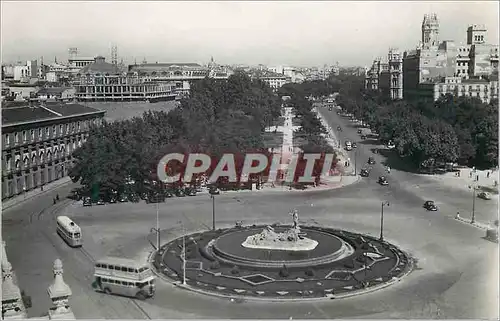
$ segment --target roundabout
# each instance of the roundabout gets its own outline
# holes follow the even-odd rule
[[[238,225],[234,227],[185,235],[167,243],[154,255],[153,266],[157,273],[171,281],[183,283],[186,288],[211,295],[230,297],[243,297],[251,299],[287,300],[339,298],[370,292],[388,286],[410,273],[413,267],[413,259],[394,245],[366,235],[327,227],[307,226],[298,227],[298,215],[295,213],[293,226],[284,226],[275,224],[271,226],[261,225],[244,226]]]

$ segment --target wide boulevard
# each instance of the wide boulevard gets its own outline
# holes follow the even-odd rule
[[[3,238],[7,244],[7,253],[19,281],[20,288],[32,296],[33,306],[29,311],[29,316],[40,316],[46,312],[50,304],[46,290],[52,280],[52,262],[59,257],[64,263],[64,278],[73,291],[70,304],[77,318],[325,318],[498,318],[498,245],[484,239],[485,231],[453,219],[458,211],[464,218],[471,214],[472,194],[439,186],[436,182],[421,176],[396,170],[386,173],[381,155],[371,153],[377,142],[366,141],[358,144],[356,155],[358,171],[371,155],[376,161],[370,176],[357,183],[337,190],[276,192],[268,191],[226,193],[215,197],[216,227],[230,226],[241,219],[244,224],[290,223],[289,210],[296,209],[300,212],[300,224],[320,224],[379,236],[381,224],[380,215],[382,201],[388,201],[390,206],[384,208],[383,237],[417,258],[417,268],[399,283],[379,291],[346,299],[308,302],[279,303],[221,299],[192,293],[160,280],[155,298],[141,301],[98,293],[91,288],[93,268],[92,260],[104,255],[122,256],[145,261],[153,249],[149,242],[155,242],[155,237],[150,232],[156,225],[156,204],[136,203],[109,204],[102,206],[82,207],[82,203],[66,200],[52,206],[52,199],[57,192],[63,197],[71,188],[70,184],[3,212]],[[192,231],[212,228],[212,201],[207,194],[192,197],[172,198],[158,206],[162,239],[178,236],[183,229]],[[71,249],[56,235],[54,218],[58,215],[69,215],[83,228],[84,242],[83,249]],[[358,131],[349,121],[337,115],[336,111],[320,110],[327,122],[334,128],[342,126],[338,139],[360,142]],[[476,220],[488,222],[495,216],[498,204],[496,200],[486,201],[476,200]],[[437,202],[439,212],[429,212],[421,207],[427,199]],[[382,175],[388,176],[389,186],[379,186],[375,180]],[[351,152],[351,162],[356,157]]]

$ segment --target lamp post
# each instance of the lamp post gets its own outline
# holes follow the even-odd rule
[[[383,201],[381,205],[381,216],[380,233],[380,241],[382,241],[384,240],[383,235],[384,216],[384,206],[389,206],[389,202],[387,201]]]
[[[159,205],[160,204],[156,203],[156,228],[153,228],[152,227],[151,232],[156,232],[156,250],[159,251],[160,249],[160,235],[159,218]]]
[[[472,201],[472,209],[471,224],[474,224],[475,222],[475,207],[476,191],[476,187],[473,183],[470,187],[471,187],[473,192],[472,193],[473,198]]]
[[[215,197],[212,193],[210,196],[210,197],[212,200],[212,214],[213,224],[212,228],[215,232],[216,227],[215,229],[215,226],[216,219],[215,214]]]
[[[358,175],[357,174],[357,148],[354,153],[354,163],[355,169],[354,176]]]
[[[186,252],[185,233],[186,235],[184,225],[182,221],[180,221],[180,222],[182,229],[182,240],[183,244],[182,249],[182,265],[183,263],[182,270],[183,274],[182,279],[182,284],[185,285],[186,285]]]

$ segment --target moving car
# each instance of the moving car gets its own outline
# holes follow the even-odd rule
[[[371,165],[375,164],[376,163],[373,157],[369,157],[367,163]]]
[[[89,197],[85,197],[83,200],[83,206],[92,206],[91,198]]]
[[[341,132],[342,130],[343,129],[339,126],[338,125],[337,130]]]
[[[360,134],[362,134],[362,129],[358,129],[357,133]]]
[[[393,141],[392,140],[388,140],[390,141],[387,143],[387,148],[390,149],[394,149],[395,147],[395,145]]]
[[[478,194],[478,198],[480,198],[486,200],[490,200],[491,198],[491,194],[487,192],[481,192]]]
[[[364,177],[369,177],[370,171],[369,169],[362,169],[360,173],[361,176]]]
[[[379,184],[384,186],[389,185],[389,184],[387,180],[384,176],[380,176],[378,180],[378,182]]]
[[[435,201],[430,201],[426,201],[423,206],[425,208],[429,211],[437,211],[438,209],[434,202]]]
[[[357,145],[354,141],[352,144],[352,148],[357,148]]]
[[[352,150],[352,143],[350,141],[346,141],[345,144],[345,149],[348,151]]]
[[[363,134],[362,136],[361,134],[361,139],[366,140],[367,138],[367,136]]]

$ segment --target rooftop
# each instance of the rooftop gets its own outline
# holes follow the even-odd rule
[[[35,107],[31,107],[25,103],[24,106],[10,107],[1,109],[2,115],[2,127],[11,126],[26,123],[35,123],[40,121],[44,121],[88,114],[96,114],[100,113],[104,114],[106,112],[97,109],[78,104],[70,104],[52,103],[41,105],[39,104]]]
[[[78,73],[82,75],[87,74],[108,74],[113,75],[118,74],[120,73],[116,65],[109,63],[105,62],[105,58],[101,56],[97,56],[94,60],[94,63],[92,63],[85,67],[81,69]]]
[[[70,89],[72,88],[66,87],[52,87],[48,88],[42,88],[36,93],[38,94],[45,95],[43,94],[53,95],[60,94],[66,90]]]

